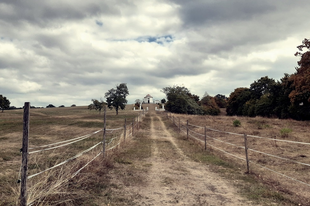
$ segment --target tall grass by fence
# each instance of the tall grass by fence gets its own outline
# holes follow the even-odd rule
[[[145,111],[139,112],[136,118],[135,118],[128,124],[128,119],[124,119],[124,124],[117,128],[106,128],[106,109],[104,112],[103,129],[98,130],[91,133],[65,140],[44,145],[28,147],[29,125],[29,113],[30,103],[25,103],[24,110],[24,125],[23,146],[21,150],[22,154],[22,163],[20,173],[20,178],[19,182],[21,183],[20,201],[20,205],[24,206],[39,203],[42,198],[45,198],[44,194],[36,195],[32,194],[29,196],[27,191],[34,189],[27,185],[27,181],[30,180],[36,181],[35,178],[56,168],[61,171],[66,169],[62,168],[67,164],[70,163],[87,153],[94,152],[93,156],[83,165],[78,167],[76,163],[67,173],[66,178],[57,179],[57,182],[52,187],[49,185],[47,190],[52,190],[62,186],[66,182],[73,178],[92,162],[101,155],[101,156],[106,157],[109,152],[116,149],[130,137],[134,136],[135,131],[139,130],[139,125],[145,115]],[[28,160],[29,156],[34,155],[34,159],[36,160],[52,154],[52,155],[56,153],[56,149],[63,149],[69,146],[75,146],[88,140],[92,145],[87,144],[87,148],[64,160],[55,160],[52,162],[60,162],[49,166],[50,167],[43,168],[43,163],[42,165],[35,162],[31,164]],[[43,191],[45,190],[44,186],[39,188]],[[36,187],[36,183],[32,183],[32,186]],[[61,157],[61,152],[57,150]],[[99,137],[103,135],[103,139]],[[99,149],[101,145],[103,149]],[[53,152],[48,154],[45,152]],[[28,165],[32,165],[30,169]],[[46,191],[46,195],[50,194]],[[94,144],[93,141],[97,141]]]
[[[177,127],[179,132],[183,132],[187,137],[204,144],[206,150],[208,148],[217,150],[238,160],[239,163],[245,163],[247,166],[246,174],[250,172],[250,165],[252,164],[277,175],[291,180],[303,185],[310,187],[310,179],[308,174],[306,173],[298,178],[291,175],[284,174],[282,171],[278,171],[272,167],[272,164],[282,164],[277,161],[284,161],[288,165],[287,170],[291,169],[292,170],[291,174],[296,174],[292,165],[298,165],[304,168],[298,168],[298,170],[302,170],[309,171],[310,167],[309,163],[298,161],[291,157],[277,155],[268,153],[255,148],[255,145],[261,144],[255,140],[267,141],[271,144],[279,142],[285,144],[296,145],[296,150],[301,147],[305,147],[310,146],[310,143],[306,142],[295,141],[282,139],[278,139],[253,135],[242,134],[214,129],[207,126],[197,125],[189,123],[189,121],[176,117],[170,113],[167,113],[167,118]],[[268,167],[268,161],[262,161],[260,156],[272,158]],[[249,139],[252,144],[248,144]],[[216,141],[220,145],[215,145]],[[227,148],[223,146],[227,144]],[[249,151],[251,155],[248,154]],[[232,148],[234,149],[227,149]]]

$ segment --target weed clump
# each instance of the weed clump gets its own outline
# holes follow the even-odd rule
[[[288,128],[284,128],[280,130],[280,133],[281,137],[288,137],[289,133],[293,132],[292,131],[292,129]]]
[[[238,120],[234,120],[233,123],[234,128],[235,127],[239,127],[241,124],[242,123]]]

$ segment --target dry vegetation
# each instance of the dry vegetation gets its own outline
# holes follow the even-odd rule
[[[184,125],[187,119],[191,125],[206,126],[218,130],[229,132],[259,136],[264,137],[309,143],[310,122],[306,121],[283,120],[262,118],[260,117],[252,118],[248,117],[210,116],[178,115],[174,115],[177,123],[179,117]],[[310,185],[310,178],[308,174],[310,170],[310,166],[302,165],[272,157],[259,153],[249,151],[250,167],[250,175],[266,185],[271,189],[277,192],[283,198],[291,201],[297,204],[306,205],[310,205]],[[248,137],[248,147],[252,149],[303,163],[310,164],[310,145],[303,145],[256,138],[252,137]],[[216,132],[207,130],[207,135],[214,138],[240,146],[244,146],[244,137]],[[244,148],[239,148],[208,138],[207,142],[219,148],[242,158],[246,158]],[[240,160],[214,149],[208,146],[208,150],[223,158],[227,161],[233,162],[238,165],[241,171],[246,172],[245,161]],[[309,184],[307,185],[301,183],[279,175],[256,165],[259,164],[278,172]],[[192,130],[204,134],[204,128],[189,127]],[[238,128],[233,125],[234,120],[238,120],[242,123]]]
[[[134,161],[150,158],[151,152],[150,146],[153,140],[149,138],[145,130],[140,130],[133,139],[122,146],[122,150],[108,153],[109,157],[105,160],[98,158],[73,179],[67,180],[70,175],[97,154],[101,148],[86,154],[61,169],[52,170],[29,180],[29,195],[30,201],[40,197],[44,197],[40,205],[110,205],[134,205],[133,199],[129,199],[116,192],[121,190],[120,185],[115,185],[110,181],[108,173],[113,172],[126,185],[136,184],[143,186],[152,163],[147,163],[137,166]],[[196,161],[210,165],[213,170],[234,183],[240,189],[241,193],[257,203],[265,205],[309,205],[309,187],[299,183],[277,175],[254,165],[250,164],[251,174],[245,174],[245,164],[239,160],[208,147],[208,152],[201,149],[197,150],[197,144],[187,140],[185,135],[179,135],[170,121],[162,116],[171,133],[176,137],[176,142],[185,154]],[[38,146],[73,138],[93,132],[103,127],[103,116],[94,111],[90,111],[85,107],[31,109],[30,132],[30,146]],[[184,121],[189,120],[190,124],[205,126],[219,130],[273,138],[305,142],[310,142],[309,131],[309,122],[260,118],[213,116],[198,116],[176,115]],[[19,191],[18,179],[21,160],[20,150],[22,138],[22,110],[0,112],[0,159],[1,163],[0,174],[1,193],[0,205],[16,205],[18,201]],[[93,145],[102,139],[102,133],[77,143],[69,147],[54,150],[30,156],[29,165],[30,174],[60,162]],[[259,139],[249,138],[248,146],[253,149],[310,164],[310,155],[309,146],[291,144]],[[250,160],[305,182],[310,183],[308,175],[310,168],[249,151]],[[114,111],[108,111],[108,117],[107,128],[114,128],[123,125],[125,118],[132,119],[138,114],[131,111],[121,111],[117,117]],[[208,131],[208,135],[232,143],[243,146],[243,137]],[[209,143],[242,157],[244,157],[244,150],[210,140]],[[150,117],[146,117],[142,123],[142,128],[148,128],[150,123]],[[164,149],[171,150],[166,142],[156,142]],[[173,158],[173,151],[159,154],[169,158]],[[232,122],[237,119],[241,122],[241,127],[234,127]],[[171,180],[167,178],[162,184],[170,184]],[[199,129],[192,127],[196,132],[204,133]],[[112,138],[120,134],[113,134],[108,137]]]
[[[70,139],[88,134],[103,128],[103,114],[99,114],[95,111],[90,111],[85,107],[72,107],[70,108],[57,108],[35,109],[30,109],[30,128],[29,147],[31,148]],[[87,186],[88,179],[90,175],[87,168],[81,172],[84,176],[79,174],[72,180],[68,180],[72,173],[85,164],[102,150],[102,146],[98,146],[94,151],[87,152],[76,161],[71,161],[70,163],[56,169],[48,171],[29,180],[28,183],[28,203],[40,198],[44,201],[64,201],[68,205],[76,205],[77,201],[81,204],[86,201],[87,202],[92,190],[82,191],[77,187],[90,187],[93,182]],[[15,205],[18,203],[19,191],[19,185],[17,182],[20,177],[21,153],[19,152],[22,144],[22,121],[23,110],[10,110],[0,114],[0,183],[2,187],[0,189],[0,205]],[[89,148],[102,140],[102,131],[94,136],[68,146],[29,155],[28,175],[34,174],[63,161]],[[125,118],[127,118],[127,123],[137,116],[137,112],[132,112],[128,105],[128,110],[121,111],[117,117],[114,111],[107,110],[107,128],[123,127]],[[95,167],[92,175],[98,178],[105,172],[105,168],[97,172]],[[101,166],[109,167],[109,162],[102,163],[101,157],[92,164],[101,164]],[[108,134],[108,138],[120,137],[122,131]],[[47,206],[47,202],[41,204]],[[74,186],[70,185],[74,182]]]

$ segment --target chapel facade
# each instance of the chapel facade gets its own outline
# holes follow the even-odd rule
[[[153,104],[154,102],[153,97],[149,94],[145,96],[143,100],[143,104]]]

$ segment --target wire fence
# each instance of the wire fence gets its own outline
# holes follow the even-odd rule
[[[297,141],[278,139],[253,135],[242,134],[231,132],[223,131],[205,126],[196,125],[180,119],[179,117],[176,117],[170,113],[167,113],[167,118],[178,128],[179,132],[186,133],[187,137],[195,140],[206,145],[211,148],[242,161],[238,163],[246,163],[248,167],[248,173],[249,171],[249,163],[250,163],[275,174],[286,178],[307,186],[310,187],[310,180],[307,174],[302,177],[303,181],[298,178],[285,174],[275,169],[271,168],[274,161],[275,160],[271,161],[270,165],[271,166],[267,167],[268,161],[261,161],[252,154],[257,154],[266,156],[274,159],[292,163],[297,165],[301,165],[307,167],[302,169],[310,170],[310,164],[303,162],[292,159],[294,158],[279,156],[281,155],[271,154],[263,151],[259,151],[259,149],[251,148],[248,147],[248,142],[251,137],[253,142],[255,139],[285,143],[292,145],[310,145],[310,143]],[[244,138],[232,138],[229,136],[238,136]],[[252,152],[251,156],[248,155],[248,151]],[[297,174],[295,170],[291,174]],[[259,162],[263,162],[263,165],[259,163]],[[256,145],[261,145],[256,142]],[[227,147],[223,146],[227,144]],[[209,131],[207,135],[207,131]],[[254,147],[254,145],[250,146]],[[218,138],[221,137],[222,139]]]
[[[92,162],[100,156],[100,155],[104,157],[107,152],[112,151],[120,146],[128,137],[132,137],[139,128],[139,124],[143,119],[146,112],[143,111],[139,113],[137,117],[129,124],[126,123],[126,119],[123,126],[115,128],[106,128],[106,118],[104,118],[103,129],[102,129],[80,136],[66,140],[39,146],[34,146],[28,147],[28,134],[24,135],[23,142],[23,147],[21,150],[23,157],[20,173],[21,191],[20,197],[21,205],[33,205],[37,201],[39,201],[39,198],[33,197],[29,204],[27,198],[27,187],[26,182],[35,178],[46,172],[62,167],[70,162],[72,162],[87,153],[89,153],[92,151],[96,153],[92,158],[79,168],[75,168],[70,175],[59,183],[57,183],[57,187],[60,187],[63,183],[67,182],[76,176]],[[60,157],[62,152],[56,149],[61,148],[67,147],[71,145],[73,148],[78,144],[83,144],[86,140],[88,148],[58,163],[45,168],[41,169],[42,165],[39,166],[37,162],[32,163],[28,163],[28,156],[37,159],[44,159],[44,156],[59,154]],[[35,169],[31,169],[28,172],[28,165],[35,165]],[[94,145],[89,145],[89,141],[90,142],[98,140]],[[28,125],[24,126],[24,130],[28,127],[29,129],[29,119],[27,119]],[[51,151],[53,153],[46,154],[47,151]],[[37,171],[29,176],[32,171]],[[27,110],[25,102],[25,111]],[[99,142],[99,140],[103,135],[103,137]],[[93,140],[88,139],[93,137]],[[37,155],[42,155],[38,158]],[[88,157],[92,155],[93,154],[89,154]],[[99,149],[102,150],[98,152]],[[77,149],[73,150],[76,151]]]

